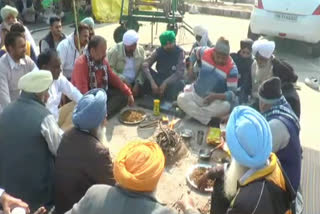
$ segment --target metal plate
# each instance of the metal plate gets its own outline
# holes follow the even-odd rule
[[[279,13],[275,13],[275,18],[282,21],[297,22],[298,18],[298,16],[296,15],[291,14]]]
[[[190,129],[183,129],[180,133],[181,137],[186,138],[191,138],[193,135],[193,131]]]
[[[140,123],[145,120],[146,116],[146,114],[143,110],[137,109],[125,109],[127,110],[123,110],[120,114],[119,117],[119,121],[124,124],[129,125],[136,125]],[[135,111],[141,113],[143,115],[141,120],[133,121],[135,122],[127,121],[123,120],[123,115],[127,112],[129,111]]]
[[[210,169],[215,166],[214,165],[204,164],[198,164],[194,165],[189,169],[187,174],[186,177],[188,184],[190,185],[197,190],[200,191],[197,186],[194,182],[195,181],[191,180],[191,176],[195,169],[200,168],[205,168]],[[213,188],[206,188],[204,191],[204,192],[209,193],[213,191]]]

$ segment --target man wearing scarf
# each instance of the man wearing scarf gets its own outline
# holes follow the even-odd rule
[[[134,99],[131,91],[129,87],[121,81],[121,80],[112,70],[106,58],[106,52],[107,46],[106,41],[103,37],[99,36],[94,36],[89,42],[88,47],[85,53],[78,58],[75,63],[74,70],[72,74],[72,83],[84,94],[90,90],[97,88],[103,88],[107,93],[109,98],[107,104],[108,108],[108,117],[112,117],[124,107],[128,104],[131,107],[134,103]]]
[[[212,214],[240,213],[271,214],[289,213],[291,210],[291,202],[294,198],[295,194],[288,180],[283,172],[276,156],[272,151],[272,134],[268,123],[260,113],[250,107],[244,106],[238,106],[231,113],[226,129],[226,141],[231,153],[232,160],[229,167],[217,166],[201,179],[199,187],[202,188],[207,179],[216,179],[214,191],[212,196],[211,211]]]
[[[148,81],[145,82],[144,87],[144,93],[152,92],[153,96],[162,97],[170,101],[175,101],[180,91],[183,91],[184,83],[182,82],[185,68],[184,57],[184,51],[180,47],[176,45],[176,37],[174,31],[166,31],[160,35],[160,39],[161,47],[157,48],[151,55],[143,64],[143,70]],[[151,68],[156,61],[156,72]]]
[[[284,170],[288,176],[295,191],[297,191],[300,184],[301,171],[302,151],[299,138],[300,128],[300,124],[299,120],[286,100],[282,94],[281,87],[281,81],[277,76],[263,82],[259,89],[259,102],[260,110],[268,121],[271,128],[273,145],[272,149],[279,159]]]
[[[23,199],[30,207],[31,213],[43,206],[50,209],[53,205],[53,184],[54,162],[63,132],[59,128],[54,118],[46,108],[45,105],[49,95],[48,90],[53,81],[52,75],[50,71],[42,70],[36,70],[26,74],[19,79],[18,86],[22,91],[20,96],[17,100],[6,107],[0,116],[0,186],[5,189],[7,193]]]
[[[238,76],[238,72],[237,68],[229,54],[230,54],[230,48],[228,40],[221,38],[217,41],[215,48],[208,48],[202,47],[195,50],[191,57],[191,61],[198,61],[198,65],[200,65],[200,71],[197,79],[194,84],[188,85],[185,88],[183,93],[179,94],[177,101],[180,108],[187,114],[205,125],[209,124],[212,118],[222,118],[228,114],[229,114],[233,107],[237,103],[237,99],[235,93],[237,89]]]
[[[155,214],[157,213],[176,214],[176,212],[166,207],[157,200],[154,193],[157,187],[158,182],[163,172],[165,165],[165,158],[161,148],[154,142],[132,142],[127,144],[118,154],[116,159],[114,162],[113,171],[117,185],[113,187],[106,185],[95,185],[91,187],[80,201],[76,204],[73,207],[67,214],[96,213],[133,214]],[[185,214],[199,214],[190,204],[183,204],[182,208]]]
[[[17,17],[19,13],[17,9],[8,5],[7,5],[1,9],[1,17],[3,21],[1,25],[0,26],[0,32],[2,32],[2,28],[4,28],[10,30],[11,25],[18,22]],[[36,50],[37,47],[33,38],[30,32],[26,26],[24,26],[25,30],[25,34],[26,38],[30,43],[33,49]],[[3,44],[4,46],[4,39],[1,34],[0,37],[0,46],[1,48]]]
[[[239,102],[242,103],[247,103],[248,101],[248,97],[250,94],[251,71],[251,67],[253,62],[252,51],[252,47],[253,41],[250,39],[245,39],[240,42],[240,50],[236,53],[229,54],[233,59],[238,69],[239,73],[238,89],[240,89],[239,92]]]
[[[74,127],[66,132],[62,137],[55,163],[55,201],[56,211],[58,214],[63,213],[71,209],[74,203],[78,202],[81,198],[92,185],[99,184],[115,185],[112,169],[112,163],[109,151],[105,146],[106,141],[107,105],[107,95],[103,89],[92,89],[80,99],[74,110],[72,119]]]
[[[137,44],[139,39],[138,33],[133,30],[128,30],[123,36],[123,40],[108,51],[108,60],[110,65],[113,70],[128,87],[131,88],[134,96],[138,96],[139,92],[144,83],[144,76],[142,66],[145,56],[143,47],[142,47]]]
[[[290,65],[282,60],[277,59],[273,54],[275,49],[275,44],[273,41],[263,40],[265,39],[254,42],[253,47],[253,55],[255,56],[255,60],[252,65],[251,72],[251,80],[248,91],[251,91],[251,96],[249,102],[257,111],[259,108],[259,101],[258,90],[261,84],[266,80],[274,76],[279,77],[281,81],[282,85],[283,94],[293,109],[296,115],[300,118],[300,100],[295,88],[295,84],[298,78],[293,69]]]

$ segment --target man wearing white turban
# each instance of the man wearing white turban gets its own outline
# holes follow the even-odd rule
[[[10,30],[11,25],[17,22],[18,22],[17,17],[19,14],[17,9],[8,5],[7,5],[1,9],[0,14],[1,12],[1,17],[3,21],[1,25],[0,26],[0,32],[2,32],[2,28],[6,28],[6,29]],[[26,38],[30,43],[33,49],[37,51],[37,47],[33,38],[30,32],[26,26],[24,26],[25,30],[25,34]],[[0,36],[0,46],[1,48],[3,44],[4,46],[4,37],[3,39],[1,34]]]
[[[194,27],[193,30],[196,40],[196,41],[192,47],[191,52],[190,50],[190,54],[194,48],[199,47],[212,47],[213,45],[208,36],[208,30],[201,25],[198,25]]]
[[[255,58],[255,60],[252,65],[251,73],[252,79],[252,90],[251,94],[253,99],[258,99],[258,90],[260,85],[266,80],[272,77],[273,75],[273,69],[272,60],[274,56],[273,55],[275,48],[275,44],[273,41],[269,41],[264,39],[253,42],[252,51]]]
[[[48,97],[48,90],[53,81],[52,75],[50,71],[42,70],[35,70],[21,77],[18,83],[18,87],[22,90],[20,97],[14,102],[5,108],[0,117],[0,185],[10,194],[23,199],[30,207],[31,212],[37,210],[40,206],[44,206],[49,209],[53,204],[53,178],[54,162],[63,132],[59,128],[54,118],[46,108],[45,104]]]
[[[254,42],[252,46],[252,52],[255,58],[251,68],[251,81],[248,81],[247,91],[251,92],[251,95],[248,100],[251,106],[258,110],[259,110],[259,98],[258,94],[259,88],[263,82],[273,77],[279,77],[281,81],[282,88],[283,94],[291,106],[298,117],[300,117],[300,100],[295,88],[295,84],[298,78],[292,66],[285,61],[281,60],[274,56],[275,42],[263,39]]]
[[[139,90],[144,82],[144,77],[142,67],[143,62],[145,57],[143,48],[137,44],[139,39],[138,33],[133,30],[128,30],[123,36],[123,41],[117,44],[108,51],[108,58],[110,66],[113,70],[127,86],[131,88],[134,96],[136,96],[139,94]]]
[[[249,213],[262,214],[266,213],[271,214],[282,213],[286,213],[291,210],[292,202],[295,197],[295,193],[287,177],[283,172],[276,156],[272,151],[272,134],[268,123],[260,113],[250,107],[244,106],[238,106],[232,112],[229,119],[226,130],[226,141],[231,153],[232,161],[228,168],[221,166],[215,167],[199,181],[199,187],[203,189],[203,184],[209,179],[216,179],[211,208],[211,213]]]

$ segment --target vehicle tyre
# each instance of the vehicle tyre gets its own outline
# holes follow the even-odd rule
[[[167,24],[167,30],[171,31],[175,31],[174,32],[177,37],[178,31],[178,25],[176,24]]]
[[[117,43],[122,42],[123,36],[126,31],[127,31],[126,27],[122,24],[116,28],[113,35],[114,41]]]
[[[260,36],[259,34],[256,34],[252,32],[250,27],[249,25],[248,32],[248,38],[252,39],[254,41],[258,40]]]
[[[312,52],[311,53],[313,57],[320,57],[320,42],[319,42],[315,44],[312,44]]]

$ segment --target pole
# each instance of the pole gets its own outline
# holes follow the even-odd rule
[[[80,44],[80,40],[78,28],[78,20],[77,11],[76,7],[75,0],[73,0],[73,7],[74,17],[76,29],[77,39],[77,44],[76,44],[78,48],[80,54],[80,48],[81,48]]]

